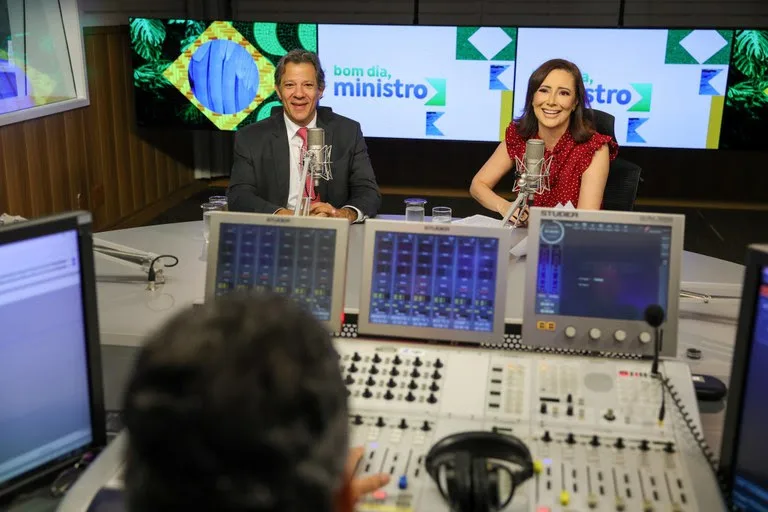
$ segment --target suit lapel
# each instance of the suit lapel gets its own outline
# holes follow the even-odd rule
[[[284,118],[282,112],[276,117],[273,128],[272,151],[274,158],[275,172],[277,184],[277,192],[281,205],[286,205],[288,200],[289,191],[290,169],[290,151]]]
[[[333,145],[333,123],[328,123],[320,108],[318,108],[317,127],[325,129],[325,145]],[[317,188],[317,193],[319,194],[321,202],[329,202],[328,194],[329,182],[325,180],[320,180],[319,185]]]

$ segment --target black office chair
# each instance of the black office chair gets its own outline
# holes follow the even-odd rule
[[[610,210],[632,211],[633,209],[641,176],[642,168],[636,164],[623,159],[619,156],[611,163],[603,197],[603,209]],[[586,110],[598,133],[611,136],[615,141],[615,117],[609,113],[593,109]]]

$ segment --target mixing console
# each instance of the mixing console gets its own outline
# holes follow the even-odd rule
[[[424,467],[424,458],[432,445],[445,436],[460,431],[489,430],[516,436],[529,446],[535,462],[535,476],[519,488],[505,511],[577,511],[581,510],[620,511],[703,511],[716,504],[698,503],[688,468],[691,460],[706,464],[671,399],[666,398],[666,422],[658,424],[662,393],[659,380],[650,376],[650,362],[623,360],[570,358],[563,356],[521,353],[516,354],[368,341],[338,339],[336,343],[350,399],[350,425],[352,445],[366,445],[366,454],[358,469],[359,474],[388,473],[393,477],[389,485],[369,497],[359,510],[380,512],[441,511],[449,509]],[[668,378],[675,374],[681,384],[691,380],[686,366],[664,362],[662,370]],[[695,397],[682,397],[695,412]]]

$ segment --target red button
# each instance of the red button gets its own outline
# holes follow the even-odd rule
[[[382,490],[377,490],[372,493],[372,497],[377,500],[385,500],[388,496],[386,491]]]

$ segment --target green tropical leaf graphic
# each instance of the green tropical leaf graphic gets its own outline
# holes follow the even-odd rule
[[[166,30],[162,20],[141,18],[134,18],[130,24],[130,36],[133,47],[137,54],[146,60],[151,61],[155,61],[159,59],[161,54],[162,46],[166,36]]]
[[[159,92],[162,88],[167,87],[168,83],[167,79],[163,76],[163,72],[172,62],[165,60],[156,60],[158,61],[149,62],[139,67],[134,70],[134,80],[135,86],[154,93],[158,96],[160,96]]]
[[[744,30],[736,37],[735,46],[735,65],[737,69],[747,77],[758,80],[762,79],[768,70],[768,32],[756,30]]]

